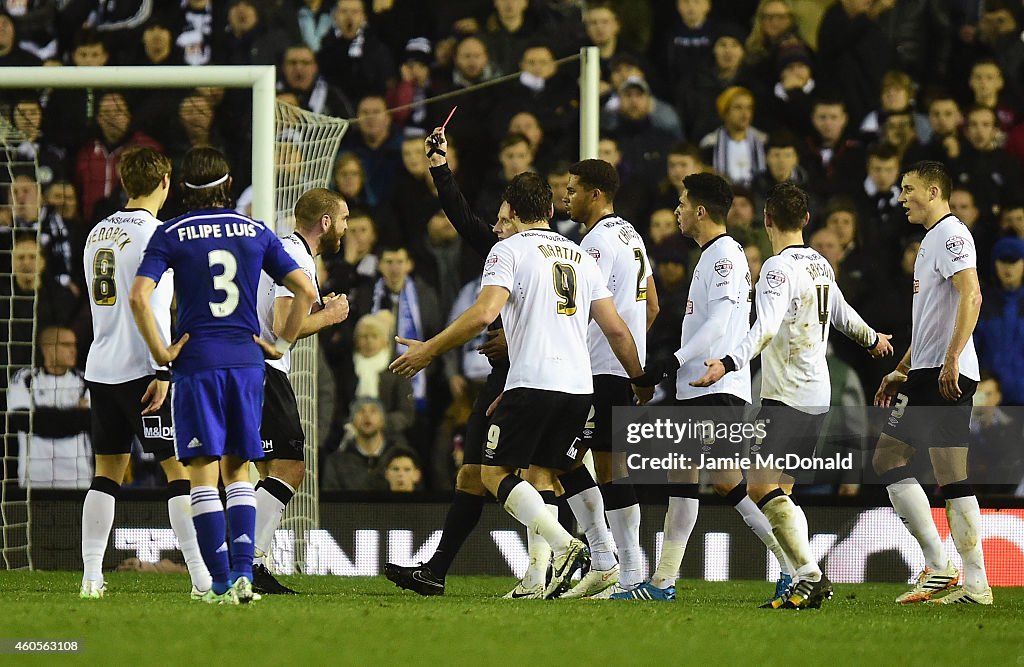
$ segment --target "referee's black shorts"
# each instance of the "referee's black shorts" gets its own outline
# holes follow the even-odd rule
[[[158,413],[142,416],[142,399],[154,376],[148,376],[124,383],[110,384],[88,381],[91,407],[91,430],[93,450],[98,455],[118,455],[131,453],[133,438],[137,437],[144,451],[152,454],[160,461],[174,457],[174,431],[171,410],[171,388]]]
[[[938,382],[940,368],[913,369],[895,398],[882,432],[897,440],[916,448],[967,447],[970,441],[970,422],[974,396],[978,383],[960,373],[958,383],[962,394],[956,401],[950,401],[940,394]]]
[[[262,419],[260,433],[264,454],[263,460],[304,460],[304,450],[305,438],[298,411],[296,398],[291,384],[286,373],[267,364]]]
[[[486,415],[486,411],[493,401],[502,393],[507,377],[507,369],[494,369],[488,376],[475,401],[470,415],[467,421],[463,450],[463,464],[480,465],[483,461],[483,449],[486,443],[486,437],[491,418]]]

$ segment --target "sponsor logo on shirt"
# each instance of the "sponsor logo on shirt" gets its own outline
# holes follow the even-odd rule
[[[919,293],[920,289],[920,280],[916,279],[914,279],[913,284],[913,293],[915,294]]]
[[[154,416],[142,416],[143,434],[145,438],[150,439],[172,440],[174,433],[173,426],[163,426],[161,416],[158,415]]]
[[[485,266],[484,267],[485,271],[492,269],[499,261],[499,257],[495,254],[491,254],[493,255],[489,255],[485,262]]]
[[[782,273],[778,271],[769,271],[766,275],[766,280],[769,286],[775,289],[786,282],[786,276]]]
[[[694,309],[692,300],[687,300],[686,309],[686,315],[689,315],[693,314]]]
[[[733,269],[733,263],[727,259],[721,259],[714,265],[714,269],[718,275],[724,278],[730,274]]]
[[[959,256],[961,255],[966,244],[965,239],[959,236],[954,236],[947,239],[945,246],[948,252],[955,256]]]

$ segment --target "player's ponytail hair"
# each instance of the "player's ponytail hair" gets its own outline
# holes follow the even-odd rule
[[[229,165],[226,158],[221,151],[212,147],[200,147],[189,150],[183,159],[181,189],[182,198],[189,210],[208,208],[229,208],[233,203],[230,193],[231,182]]]

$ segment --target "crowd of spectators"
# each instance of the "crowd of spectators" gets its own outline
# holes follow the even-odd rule
[[[667,356],[677,349],[687,287],[698,249],[678,234],[673,214],[685,175],[712,169],[733,183],[735,198],[728,229],[744,245],[754,276],[771,250],[761,222],[764,197],[774,182],[793,180],[811,193],[812,221],[805,238],[832,263],[847,300],[880,330],[892,333],[899,354],[909,341],[913,264],[923,231],[908,224],[899,200],[901,169],[922,158],[942,161],[953,176],[952,210],[973,230],[985,302],[975,339],[991,396],[1011,406],[1024,403],[1024,191],[1024,7],[1020,0],[503,0],[68,0],[0,0],[0,66],[56,66],[269,64],[277,66],[279,99],[311,111],[354,119],[336,157],[332,186],[344,195],[352,212],[342,251],[322,264],[321,289],[350,295],[349,321],[321,334],[324,389],[320,443],[324,489],[446,489],[461,458],[461,428],[488,365],[471,344],[409,382],[385,370],[395,352],[394,335],[420,339],[435,334],[472,299],[482,261],[461,240],[440,208],[423,151],[423,137],[446,117],[451,103],[414,105],[439,94],[463,91],[449,129],[449,164],[480,217],[493,219],[506,182],[527,169],[545,175],[555,194],[554,226],[571,238],[580,238],[562,203],[570,165],[579,155],[579,62],[570,58],[583,46],[599,47],[601,79],[599,156],[617,166],[622,184],[615,206],[646,238],[661,298],[661,314],[650,332],[649,357]],[[81,252],[92,225],[125,202],[115,171],[123,148],[139,143],[165,151],[176,164],[193,145],[217,145],[233,160],[236,196],[249,185],[251,133],[247,92],[214,88],[139,90],[83,89],[0,90],[2,119],[21,134],[3,149],[7,167],[0,197],[0,255],[3,361],[11,368],[45,363],[31,352],[31,296],[38,293],[38,331],[57,325],[76,341],[80,366],[91,339]],[[834,336],[833,361],[868,398],[892,362],[876,362]],[[182,211],[173,195],[162,217]],[[17,439],[7,437],[9,461]]]

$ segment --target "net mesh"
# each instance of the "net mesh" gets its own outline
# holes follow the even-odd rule
[[[3,477],[0,483],[0,517],[2,521],[2,546],[3,566],[8,569],[31,569],[31,517],[30,500],[32,476],[26,473],[32,452],[33,402],[34,392],[26,392],[27,405],[22,396],[11,396],[11,379],[22,381],[22,374],[31,372],[36,334],[36,304],[37,288],[31,274],[38,265],[35,257],[29,266],[20,260],[16,271],[14,259],[16,215],[20,218],[19,201],[39,200],[41,195],[38,182],[18,185],[19,192],[14,192],[15,175],[21,174],[37,175],[38,166],[33,157],[26,159],[17,149],[26,138],[15,128],[0,117],[0,191],[7,195],[0,200],[8,203],[0,207],[0,335],[0,402],[3,408]],[[40,225],[18,230],[18,238],[31,238],[38,244]],[[31,271],[28,277],[17,275],[26,273],[25,268]],[[25,221],[18,219],[19,227]]]
[[[348,126],[345,120],[306,111],[277,101],[275,112],[275,194],[276,228],[280,235],[294,228],[292,212],[299,197],[313,187],[327,187],[331,182],[335,157],[341,140]],[[299,342],[292,352],[292,364],[289,376],[297,399],[299,413],[306,438],[305,447],[306,472],[303,483],[286,509],[280,530],[291,532],[295,540],[275,540],[272,552],[276,568],[282,572],[304,571],[306,538],[310,530],[319,528],[318,449],[318,373],[320,354],[316,336],[311,336]],[[293,545],[295,552],[289,552],[284,545]]]

